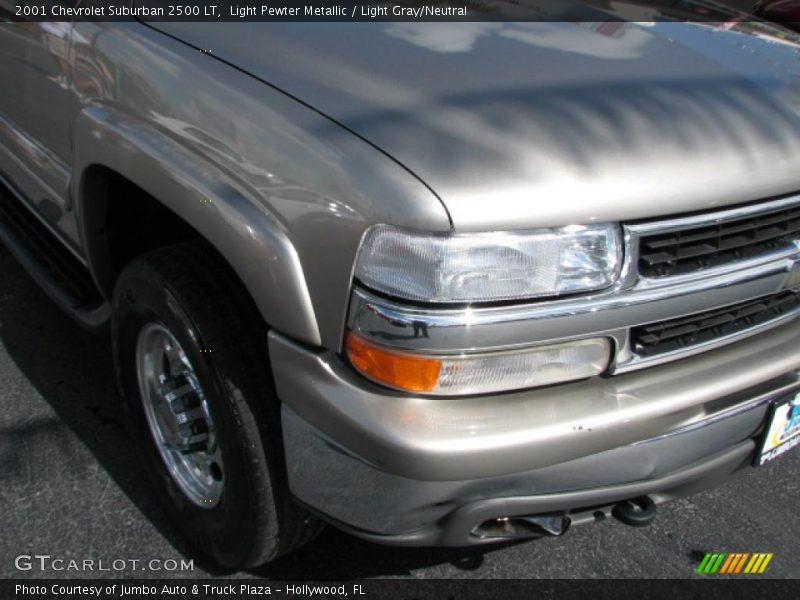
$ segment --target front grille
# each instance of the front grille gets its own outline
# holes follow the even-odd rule
[[[635,327],[630,330],[631,344],[634,352],[641,357],[649,357],[686,349],[751,329],[788,314],[800,306],[800,292],[792,291],[784,291],[777,294],[733,305],[688,316]]]
[[[791,244],[793,240],[800,239],[800,205],[717,224],[643,236],[639,243],[639,273],[646,277],[664,277],[689,273],[758,256]]]

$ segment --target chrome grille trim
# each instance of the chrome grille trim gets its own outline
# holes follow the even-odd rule
[[[800,207],[800,195],[794,195],[789,197],[731,209],[726,209],[714,212],[647,222],[623,225],[626,242],[626,262],[629,270],[628,282],[639,287],[665,287],[715,276],[737,270],[750,265],[764,264],[795,254],[800,247],[800,242],[788,243],[782,248],[743,260],[682,274],[660,277],[645,277],[638,272],[640,239],[645,236],[683,231],[749,219],[784,209]]]

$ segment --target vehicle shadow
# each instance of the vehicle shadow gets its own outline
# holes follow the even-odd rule
[[[163,515],[153,496],[136,451],[126,429],[114,381],[108,333],[92,334],[74,323],[55,306],[28,276],[4,247],[0,246],[0,347],[49,405],[57,417],[89,450],[100,466],[138,509],[178,553],[195,560],[195,576],[232,575],[213,566],[187,546]],[[283,579],[341,579],[404,575],[418,569],[448,564],[465,571],[477,569],[483,564],[485,549],[388,548],[368,543],[329,528],[308,547],[268,565],[241,575]],[[15,477],[28,477],[28,470],[19,467],[24,458],[11,450],[0,454],[0,482],[13,492]],[[33,435],[29,423],[3,430],[9,441],[16,435]],[[108,536],[128,535],[125,531],[109,527]]]
[[[416,570],[446,564],[463,571],[478,570],[483,564],[487,548],[415,548],[382,546],[363,541],[329,527],[318,538],[304,549],[249,572],[254,575],[275,580],[299,580],[314,579],[331,580],[408,575]],[[499,547],[493,546],[490,551],[496,551]]]

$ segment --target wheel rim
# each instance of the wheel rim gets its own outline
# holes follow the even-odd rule
[[[224,488],[224,468],[214,425],[205,395],[190,361],[175,337],[162,324],[150,323],[142,329],[137,339],[136,358],[138,380],[146,419],[160,455],[171,477],[187,498],[200,507],[210,509],[218,505]]]

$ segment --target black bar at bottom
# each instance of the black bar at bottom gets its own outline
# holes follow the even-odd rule
[[[695,579],[607,580],[501,580],[475,579],[453,580],[401,580],[383,579],[348,581],[337,581],[211,580],[174,579],[170,580],[119,580],[107,579],[33,580],[10,579],[0,580],[0,597],[4,600],[29,598],[53,600],[84,599],[192,599],[200,600],[273,598],[283,600],[346,598],[353,600],[407,599],[412,600],[454,600],[465,598],[510,600],[519,598],[524,600],[590,598],[596,600],[615,599],[662,599],[669,600],[699,598],[706,600],[737,598],[775,600],[800,598],[800,580],[772,580],[753,575],[730,578],[704,574]]]

